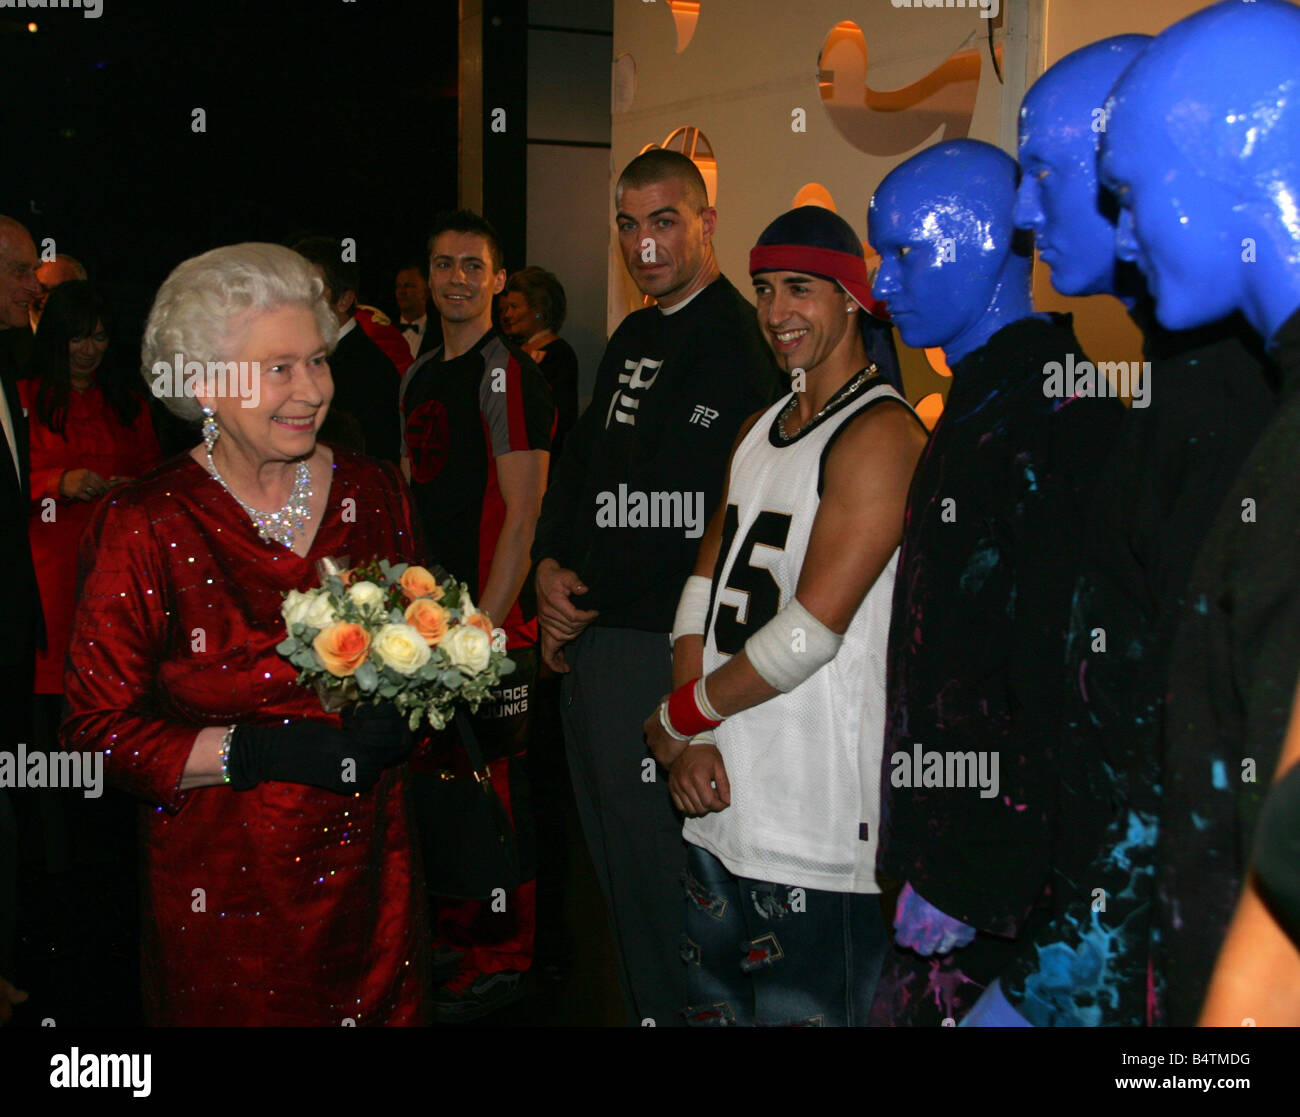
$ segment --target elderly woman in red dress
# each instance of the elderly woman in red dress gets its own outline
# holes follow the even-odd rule
[[[157,1024],[409,1024],[425,1020],[420,896],[408,827],[404,779],[411,738],[392,706],[332,716],[274,649],[283,636],[282,594],[317,584],[315,563],[326,557],[417,559],[408,494],[393,468],[316,442],[333,394],[327,356],[337,330],[311,266],[290,250],[264,243],[216,249],[179,265],[161,286],[145,330],[144,373],[174,412],[204,421],[204,443],[104,499],[82,543],[83,584],[64,684],[71,711],[62,729],[66,748],[104,751],[107,778],[146,800],[143,963],[146,1012]],[[244,363],[252,376],[237,375],[229,363],[214,376],[191,376],[214,362]]]

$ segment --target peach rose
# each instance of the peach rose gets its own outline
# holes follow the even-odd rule
[[[448,613],[442,606],[427,598],[421,598],[411,602],[405,610],[404,617],[407,624],[415,628],[431,648],[437,646],[448,630]]]
[[[493,635],[493,625],[491,620],[486,613],[480,611],[476,611],[468,616],[463,618],[463,623],[469,624],[482,630],[490,637]]]
[[[369,633],[359,624],[341,622],[329,625],[321,630],[313,641],[313,647],[318,658],[328,672],[338,677],[352,676],[356,669],[366,660],[371,640]]]
[[[407,567],[399,579],[399,583],[407,600],[411,601],[421,597],[430,597],[436,601],[442,597],[442,590],[434,576],[424,567],[416,565]]]

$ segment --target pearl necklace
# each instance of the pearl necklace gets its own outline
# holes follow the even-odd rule
[[[778,416],[777,432],[782,442],[788,443],[810,428],[824,416],[832,406],[838,406],[857,391],[866,380],[868,376],[876,371],[875,365],[868,365],[841,389],[836,392],[818,412],[793,435],[787,434],[785,427],[786,420],[793,412],[797,403],[797,395],[793,395],[790,401]]]
[[[309,502],[313,496],[309,464],[304,460],[298,463],[295,473],[295,481],[287,502],[280,510],[270,513],[259,511],[246,503],[236,495],[218,471],[210,447],[207,452],[207,461],[212,476],[239,505],[249,517],[263,540],[276,542],[292,549],[295,531],[303,531],[311,515]]]

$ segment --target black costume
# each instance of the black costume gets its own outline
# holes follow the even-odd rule
[[[1257,831],[1254,856],[1255,870],[1261,892],[1282,928],[1296,944],[1300,946],[1300,764],[1295,764],[1270,792],[1262,810]]]
[[[1131,316],[1145,334],[1144,357],[1148,360],[1147,406],[1129,408],[1096,502],[1097,514],[1086,537],[1067,641],[1059,837],[1052,873],[1053,920],[1038,930],[1001,978],[1003,992],[1035,1026],[1145,1026],[1148,1022],[1148,971],[1153,887],[1161,789],[1161,744],[1169,653],[1193,560],[1226,491],[1272,411],[1274,400],[1265,372],[1265,358],[1255,334],[1238,316],[1194,331],[1168,332],[1157,325],[1149,305],[1140,305]]]
[[[910,490],[894,597],[889,647],[888,714],[881,778],[882,806],[878,868],[880,876],[911,885],[930,905],[980,931],[972,944],[942,957],[926,958],[892,944],[886,956],[872,1012],[873,1025],[936,1024],[961,1017],[1014,954],[1034,919],[1045,915],[1057,791],[1057,758],[1065,629],[1077,568],[1083,509],[1122,418],[1122,405],[1113,398],[1053,399],[1044,394],[1045,365],[1080,352],[1068,316],[1033,316],[1006,325],[983,347],[955,362],[948,401],[915,473]],[[900,784],[895,756],[910,757],[918,745],[927,752],[982,754],[998,761],[997,788]]]
[[[1296,479],[1300,424],[1300,310],[1281,327],[1268,348],[1279,375],[1279,403],[1275,413],[1233,483],[1196,560],[1171,658],[1166,755],[1166,798],[1162,817],[1157,882],[1159,908],[1156,954],[1166,989],[1161,1019],[1172,1025],[1194,1024],[1243,882],[1261,806],[1270,786],[1300,675],[1300,486]]]

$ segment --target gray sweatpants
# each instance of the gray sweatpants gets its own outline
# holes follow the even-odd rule
[[[642,736],[642,721],[671,689],[671,655],[668,634],[592,626],[563,650],[571,671],[564,676],[561,705],[567,752],[578,808],[591,857],[606,900],[625,1002],[631,1025],[680,1026],[685,1002],[685,969],[680,956],[683,898],[680,876],[686,864],[681,819],[672,806],[665,772],[655,764]]]

